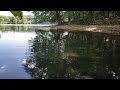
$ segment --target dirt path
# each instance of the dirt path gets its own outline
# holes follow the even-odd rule
[[[119,33],[120,35],[120,26],[118,25],[113,25],[115,26],[109,25],[60,25],[56,26],[51,26],[50,29],[56,29],[67,30],[74,31],[72,30],[79,31],[87,31],[98,32],[111,33]]]

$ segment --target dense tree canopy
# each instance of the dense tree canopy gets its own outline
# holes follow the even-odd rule
[[[30,24],[31,22],[31,20],[27,20],[27,17],[25,16],[24,15],[22,19],[20,19],[17,15],[16,17],[10,16],[0,16],[0,24]]]
[[[26,16],[23,16],[23,15],[22,11],[10,11],[14,16],[15,17],[9,16],[0,16],[0,24],[30,24],[31,22],[29,19],[28,21]]]
[[[59,24],[99,24],[97,25],[102,24],[120,24],[120,11],[32,11],[32,12],[34,15],[34,23],[49,22],[57,22]],[[27,20],[23,15],[22,11],[11,11],[11,12],[15,17],[13,21],[13,23],[24,23],[22,24],[30,23],[30,21],[27,22]],[[11,20],[7,20],[9,19],[2,17],[4,16],[0,16],[0,24],[6,23],[10,21]]]
[[[59,24],[68,23],[83,24],[120,24],[120,11],[33,11],[33,13],[35,17],[34,20],[35,18],[35,23],[39,23],[47,21],[50,22],[58,22]]]
[[[18,16],[21,20],[23,16],[23,15],[22,11],[11,11],[11,12],[15,17]]]

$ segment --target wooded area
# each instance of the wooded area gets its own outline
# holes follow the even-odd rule
[[[26,16],[22,16],[24,17],[21,19],[17,16],[16,17],[10,16],[0,16],[0,24],[30,24],[32,22],[29,20],[27,20]]]
[[[45,21],[48,22],[56,22],[60,24],[83,24],[87,25],[91,24],[95,25],[93,24],[99,25],[103,25],[108,24],[106,25],[113,24],[111,25],[116,24],[120,24],[120,11],[33,11],[33,13],[35,17],[34,20],[35,18],[35,23],[40,23],[44,21],[45,23]]]
[[[44,22],[57,22],[59,24],[77,24],[82,25],[80,24],[85,25],[119,25],[120,23],[120,11],[32,11],[33,15],[34,13],[34,18],[29,19],[25,16],[19,11],[11,11],[11,12],[15,17],[0,16],[0,24],[28,24],[32,23],[37,24]]]

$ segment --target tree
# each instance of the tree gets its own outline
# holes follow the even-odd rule
[[[33,13],[35,16],[34,20],[35,18],[35,22],[39,23],[44,22],[56,22],[60,24],[62,23],[61,14],[62,16],[62,11],[33,11]]]
[[[69,23],[82,24],[119,24],[120,22],[119,17],[120,19],[120,11],[34,11],[33,13],[35,16],[35,18],[34,18],[36,22],[36,23],[47,22],[45,21],[52,22],[58,22],[58,24],[64,24],[63,22]]]
[[[0,24],[5,24],[5,17],[4,16],[0,16]]]
[[[28,22],[25,16],[23,16],[22,20],[22,24],[27,24]]]
[[[0,16],[0,24],[8,24],[12,23],[13,24],[23,24],[21,23],[25,24],[29,23],[30,25],[31,21],[29,19],[29,22],[25,16],[24,17],[21,11],[11,11],[11,13],[16,17],[8,16]]]
[[[21,19],[22,19],[23,15],[22,11],[9,11],[16,17],[17,16]]]
[[[17,24],[17,18],[15,17],[13,17],[13,24]]]

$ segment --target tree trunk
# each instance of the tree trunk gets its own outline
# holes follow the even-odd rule
[[[91,20],[93,19],[93,11],[89,11],[89,15]]]
[[[105,15],[105,11],[100,11],[102,21],[103,19],[104,21]]]
[[[56,22],[59,24],[62,24],[62,21],[60,15],[60,11],[55,11]]]
[[[70,24],[71,19],[68,15],[68,24]]]
[[[109,18],[110,12],[111,11],[107,11],[107,18]]]

